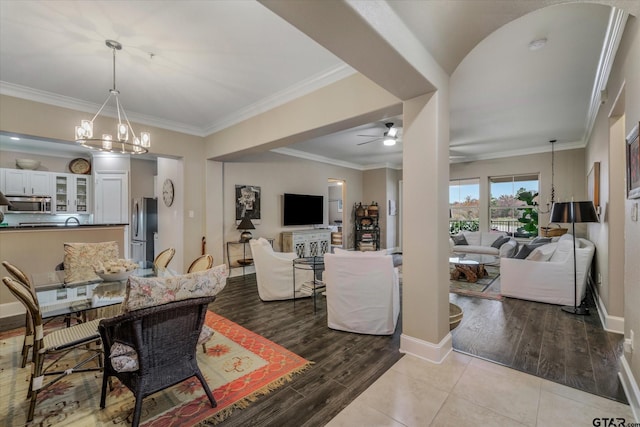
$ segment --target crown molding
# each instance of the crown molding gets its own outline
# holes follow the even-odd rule
[[[205,137],[213,133],[248,119],[297,98],[312,92],[320,88],[354,74],[355,70],[344,63],[343,64],[317,74],[284,90],[228,115],[208,127],[201,128],[137,113],[127,111],[129,118],[132,122],[195,136]],[[0,94],[93,114],[102,106],[97,104],[66,96],[10,83],[0,80]],[[117,119],[117,112],[112,107],[106,106],[102,112],[107,116]]]
[[[255,103],[236,111],[217,121],[203,130],[203,134],[207,136],[260,114],[298,98],[356,73],[354,69],[345,64],[341,64],[310,77],[269,97],[263,99]]]
[[[317,155],[302,151],[284,147],[269,150],[272,152],[289,156],[333,165],[362,171],[386,168],[400,170],[402,170],[402,165],[387,163],[364,165],[357,164],[323,156]]]
[[[606,89],[608,80],[623,33],[629,14],[623,10],[615,7],[612,7],[598,64],[591,95],[586,121],[584,141],[589,141],[599,109],[607,101],[600,98],[602,91]]]
[[[545,147],[530,147],[532,148],[527,148],[512,150],[507,150],[497,153],[493,153],[474,156],[470,155],[464,158],[454,160],[450,160],[449,164],[460,163],[465,163],[475,161],[488,160],[536,154],[545,153],[552,151]],[[560,147],[556,145],[555,152],[568,150],[585,148],[586,144],[582,141],[573,141],[575,142],[562,143]]]
[[[94,114],[100,109],[101,105],[96,104],[70,97],[14,84],[0,80],[0,94],[69,109]],[[138,124],[146,125],[201,137],[203,136],[201,130],[195,127],[172,121],[132,112],[126,111],[131,122]],[[112,107],[106,105],[102,112],[105,116],[117,118],[117,111]]]

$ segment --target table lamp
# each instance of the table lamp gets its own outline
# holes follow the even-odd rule
[[[243,243],[247,242],[251,240],[252,236],[251,232],[247,231],[248,230],[255,229],[255,227],[249,218],[245,216],[246,217],[243,217],[240,223],[237,227],[238,230],[243,230],[240,236],[240,238],[239,242]]]
[[[585,201],[573,202],[555,202],[552,207],[550,222],[557,223],[572,223],[573,253],[574,275],[574,306],[563,306],[562,310],[569,313],[580,315],[589,315],[588,308],[578,304],[577,298],[577,273],[575,229],[575,223],[598,222],[599,220],[593,202],[589,201]]]

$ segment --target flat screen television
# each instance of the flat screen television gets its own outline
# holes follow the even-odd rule
[[[306,195],[285,193],[283,201],[283,226],[298,225],[312,225],[323,224],[324,220],[324,205],[323,196],[319,195]]]

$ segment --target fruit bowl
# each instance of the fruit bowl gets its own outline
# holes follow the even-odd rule
[[[16,165],[21,169],[34,170],[40,167],[41,162],[36,160],[28,159],[16,159]]]
[[[138,268],[138,264],[130,260],[122,259],[114,259],[106,261],[98,261],[94,266],[94,270],[97,275],[105,281],[119,281],[126,280],[132,274],[134,270]]]

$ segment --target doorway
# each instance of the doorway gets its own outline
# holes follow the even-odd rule
[[[346,186],[344,180],[332,178],[328,178],[328,224],[331,231],[331,251],[332,253],[334,248],[344,248],[343,233],[343,225],[345,222],[345,210],[343,207],[343,202],[345,199]]]

